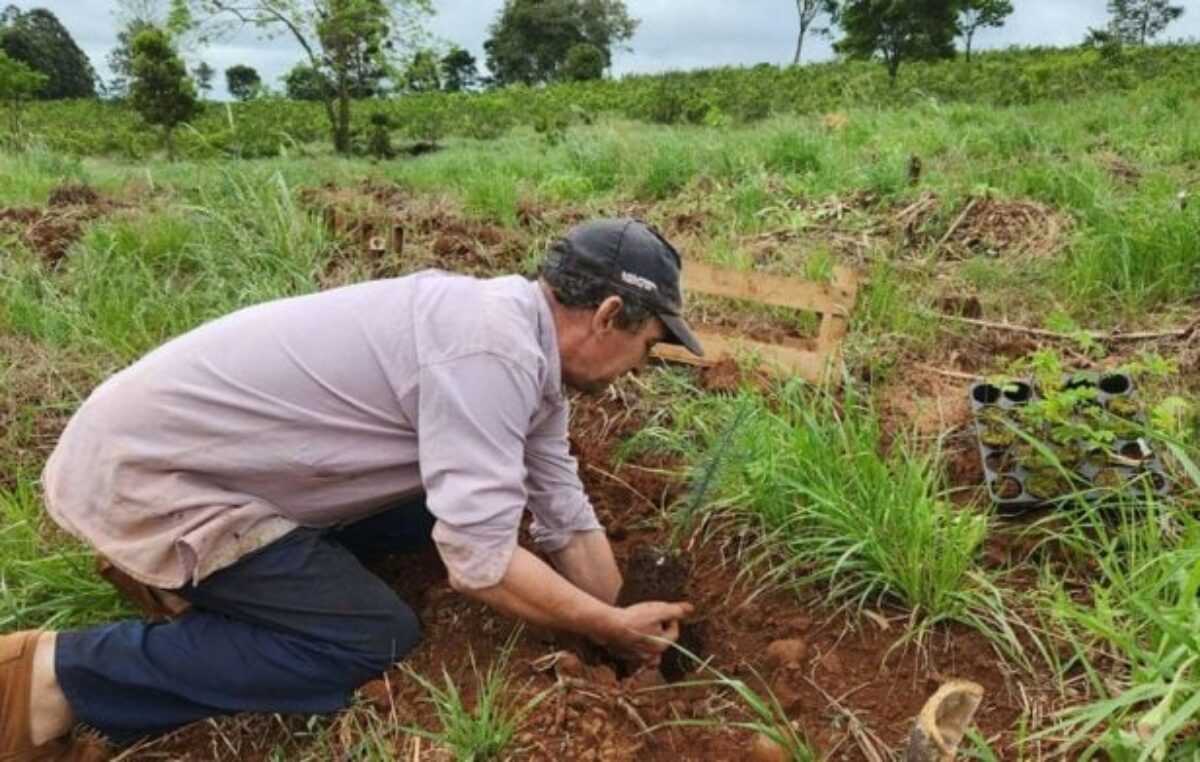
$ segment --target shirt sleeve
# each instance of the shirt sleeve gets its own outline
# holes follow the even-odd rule
[[[451,576],[471,590],[496,585],[506,572],[517,544],[519,526],[526,501],[524,453],[530,424],[541,394],[536,379],[530,372],[499,356],[480,353],[420,368],[418,443],[420,469],[428,507],[436,520],[432,536]]]
[[[579,478],[577,461],[569,454],[568,433],[568,412],[566,402],[560,399],[531,432],[526,442],[525,457],[529,506],[534,519],[531,528],[533,539],[544,552],[554,552],[565,546],[574,532],[602,529]]]

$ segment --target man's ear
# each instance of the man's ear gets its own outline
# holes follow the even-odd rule
[[[623,299],[619,296],[613,295],[604,299],[597,308],[593,316],[592,325],[594,331],[601,333],[612,331],[618,327],[616,320],[623,306]]]

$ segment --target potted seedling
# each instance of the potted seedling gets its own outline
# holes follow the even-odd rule
[[[1119,370],[1094,374],[1066,370],[1057,354],[1048,349],[1036,352],[1012,370],[1028,374],[1030,380],[991,379],[970,389],[990,491],[997,501],[1023,507],[1070,496],[1073,492],[1094,488],[1107,491],[1129,489],[1139,483],[1160,493],[1167,486],[1159,464],[1143,437],[1146,427],[1142,406],[1135,396],[1132,373],[1138,370],[1161,376],[1170,364],[1150,354]]]
[[[1070,490],[1070,483],[1066,476],[1058,469],[1046,467],[1030,473],[1025,482],[1025,488],[1031,496],[1039,500],[1049,500],[1062,496]]]

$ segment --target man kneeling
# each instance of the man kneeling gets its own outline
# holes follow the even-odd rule
[[[72,726],[81,721],[120,744],[207,717],[239,712],[326,713],[345,707],[350,692],[403,658],[421,638],[416,614],[362,561],[433,542],[446,566],[453,588],[525,621],[581,634],[628,656],[653,659],[672,641],[691,606],[680,601],[615,606],[622,579],[567,448],[568,406],[562,386],[593,393],[642,364],[659,340],[702,351],[681,317],[680,255],[655,231],[635,220],[600,220],[580,225],[554,244],[536,282],[516,276],[480,280],[432,271],[253,306],[206,324],[164,345],[98,387],[71,419],[45,469],[46,509],[60,525],[95,548],[112,566],[112,573],[153,600],[175,600],[178,616],[159,622],[131,621],[66,632],[23,632],[0,637],[0,756],[7,761],[55,758]],[[532,536],[551,564],[517,544],[524,509],[532,512]]]

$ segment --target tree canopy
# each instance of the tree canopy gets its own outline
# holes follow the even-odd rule
[[[1170,4],[1168,0],[1109,0],[1110,28],[1118,41],[1133,44],[1145,44],[1148,40],[1157,36],[1171,23],[1183,15],[1184,7]]]
[[[561,78],[568,81],[588,81],[602,79],[607,63],[607,59],[603,51],[591,43],[579,43],[569,49],[563,66]]]
[[[7,144],[16,149],[20,149],[24,143],[21,117],[23,104],[32,98],[47,80],[45,76],[22,63],[11,59],[0,49],[0,100],[6,107],[9,119]]]
[[[479,83],[479,77],[476,58],[465,49],[456,46],[443,56],[440,62],[443,89],[448,92],[456,92],[473,88]]]
[[[803,43],[806,36],[811,33],[821,35],[829,35],[829,26],[816,26],[816,22],[823,16],[828,18],[831,23],[836,21],[839,12],[837,0],[796,0],[797,11],[799,18],[799,31],[796,48],[793,60],[794,65],[800,63]]]
[[[839,20],[845,35],[835,43],[835,50],[852,58],[868,59],[878,56],[886,63],[889,77],[894,80],[903,60],[949,58],[955,55],[954,40],[958,30],[957,20],[958,4],[955,0],[847,0],[841,11]]]
[[[132,77],[129,94],[134,107],[146,122],[163,127],[168,154],[173,157],[172,135],[174,128],[198,114],[200,110],[194,85],[187,75],[186,67],[174,48],[171,38],[165,31],[151,27],[139,32],[132,42]]]
[[[87,57],[52,12],[39,8],[24,12],[10,5],[0,16],[0,49],[11,58],[44,75],[45,79],[35,97],[48,100],[96,97],[96,74]]]
[[[334,92],[332,83],[323,75],[311,66],[301,63],[293,67],[284,77],[285,91],[289,99],[305,101],[322,101],[333,96]]]
[[[216,73],[215,69],[206,62],[202,61],[191,71],[197,86],[201,93],[205,95],[211,91],[213,86],[212,83]]]
[[[490,29],[490,38],[484,43],[488,66],[497,84],[525,83],[538,84],[565,78],[568,55],[573,47],[582,44],[594,46],[603,56],[603,68],[610,66],[613,48],[632,37],[638,22],[629,15],[623,0],[507,0]]]
[[[960,4],[959,13],[959,30],[965,41],[965,54],[969,61],[971,55],[973,37],[978,29],[986,27],[999,27],[1003,25],[1004,21],[1013,11],[1012,3],[1008,0],[959,0]]]
[[[261,77],[255,68],[243,64],[237,64],[226,69],[225,74],[227,89],[232,96],[241,101],[247,101],[252,99],[259,93],[262,83]]]
[[[309,67],[331,85],[328,94],[320,88],[336,151],[349,153],[351,140],[350,123],[351,99],[379,94],[381,80],[395,71],[398,54],[421,37],[425,18],[432,12],[432,0],[187,0],[195,23],[208,27],[205,37],[238,27],[251,26],[272,34],[290,36],[304,51]]]
[[[412,57],[404,68],[403,75],[403,86],[405,91],[416,93],[438,92],[442,89],[440,62],[438,56],[434,51],[424,50],[418,52]]]

